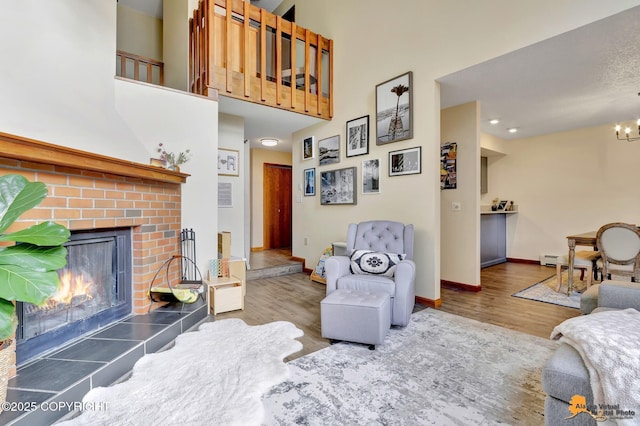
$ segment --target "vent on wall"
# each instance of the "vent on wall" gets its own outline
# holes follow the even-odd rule
[[[540,256],[540,264],[543,266],[556,266],[557,262],[558,255],[554,255],[544,254]]]

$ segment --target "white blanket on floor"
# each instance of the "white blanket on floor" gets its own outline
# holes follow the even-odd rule
[[[257,326],[249,326],[240,319],[223,319],[202,324],[198,331],[185,333],[176,338],[174,347],[165,351],[146,355],[135,364],[131,378],[114,386],[93,388],[83,399],[85,411],[77,417],[61,424],[67,426],[111,425],[126,426],[150,426],[165,425],[198,426],[208,424],[231,425],[261,425],[265,411],[260,397],[270,388],[289,377],[289,368],[282,359],[302,349],[302,344],[294,338],[302,336],[303,332],[289,322],[279,321]]]
[[[551,338],[568,344],[577,350],[581,355],[589,374],[595,405],[605,404],[612,406],[618,406],[620,410],[635,410],[635,416],[629,419],[615,419],[616,415],[610,416],[620,424],[636,425],[640,420],[640,312],[634,309],[607,311],[569,319],[554,328]]]

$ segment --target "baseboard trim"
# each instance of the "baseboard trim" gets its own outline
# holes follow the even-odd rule
[[[541,261],[537,260],[524,259],[512,258],[507,258],[507,262],[515,263],[528,264],[535,264],[539,265]]]
[[[478,292],[481,291],[481,285],[476,286],[468,284],[461,283],[445,280],[441,280],[441,286],[445,286],[445,287],[458,289],[468,291],[474,292]]]
[[[266,249],[263,247],[253,247],[249,250],[252,252],[256,252],[263,251]]]
[[[415,302],[419,304],[427,306],[433,308],[438,308],[440,307],[442,303],[442,299],[436,299],[436,300],[425,298],[419,296],[415,296]]]

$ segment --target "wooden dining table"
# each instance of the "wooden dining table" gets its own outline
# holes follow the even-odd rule
[[[568,246],[569,246],[568,263],[568,287],[567,292],[569,295],[573,287],[573,277],[575,253],[575,248],[577,245],[582,246],[589,246],[596,250],[596,239],[597,231],[589,231],[589,232],[567,236]]]

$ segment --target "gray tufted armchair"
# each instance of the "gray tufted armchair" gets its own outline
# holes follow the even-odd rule
[[[333,256],[326,260],[325,265],[327,295],[338,289],[345,289],[372,292],[386,292],[390,295],[391,307],[391,325],[407,326],[415,301],[415,284],[416,268],[413,260],[414,226],[390,221],[369,221],[349,225],[347,235],[346,256]],[[374,274],[352,273],[350,256],[357,250],[372,250],[376,252],[406,254],[405,258],[397,263],[394,275],[390,277]]]

